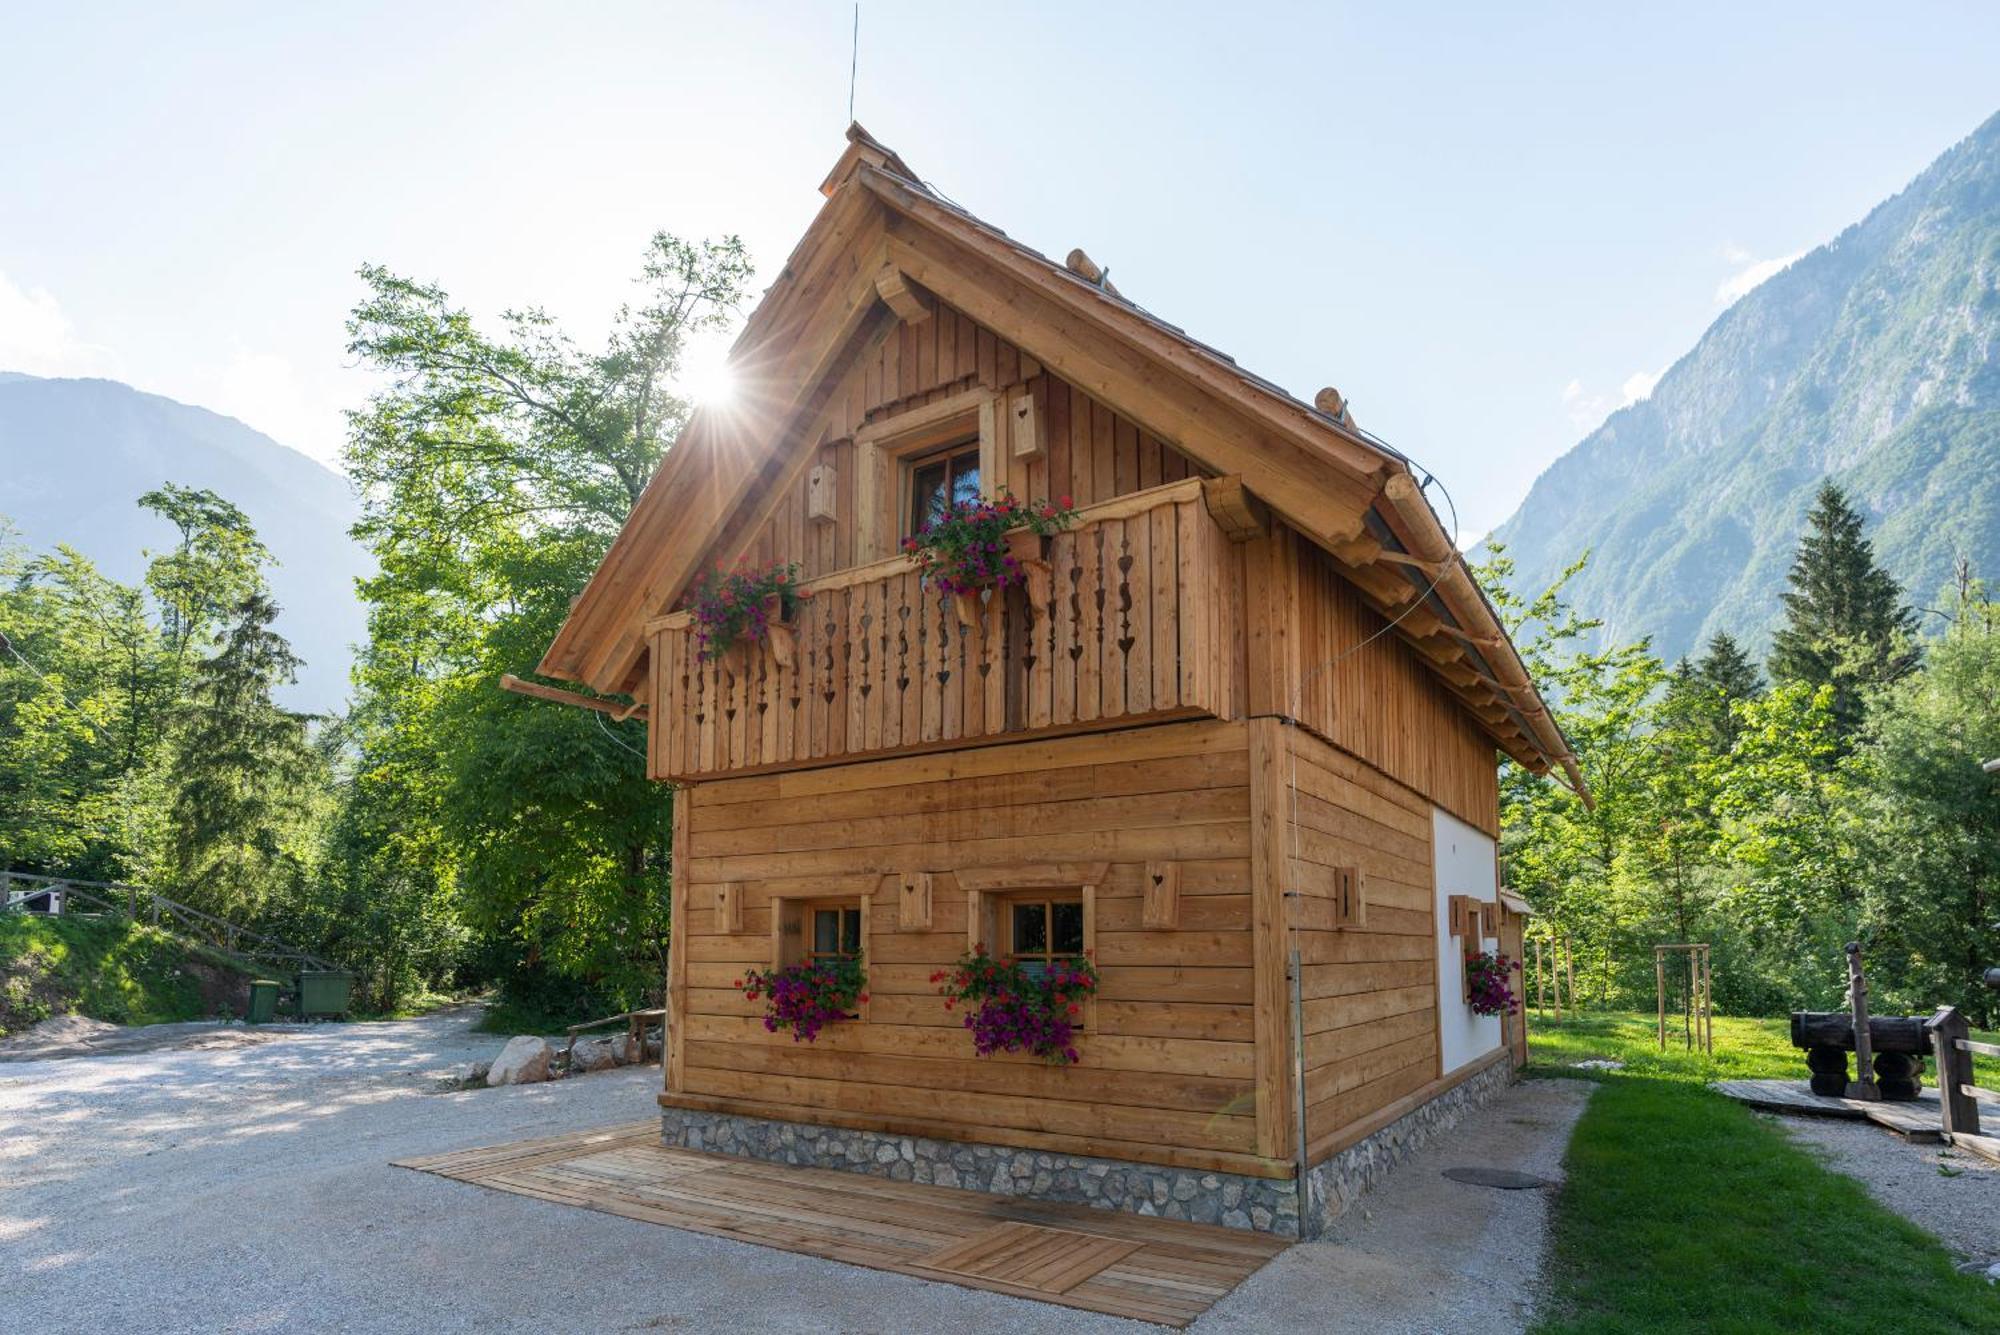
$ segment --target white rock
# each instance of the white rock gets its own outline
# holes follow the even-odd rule
[[[572,1050],[570,1068],[572,1074],[595,1072],[615,1066],[617,1061],[612,1042],[608,1040],[595,1040],[580,1043]]]
[[[552,1050],[542,1038],[530,1036],[516,1036],[509,1041],[494,1060],[486,1076],[488,1086],[543,1082],[549,1078]]]

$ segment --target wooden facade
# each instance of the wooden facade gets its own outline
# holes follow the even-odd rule
[[[1097,322],[1053,323],[1020,249],[929,196],[889,152],[860,135],[828,184],[828,207],[746,333],[740,361],[773,369],[758,398],[790,406],[734,428],[697,418],[576,609],[541,670],[636,696],[650,718],[649,772],[676,785],[665,1105],[1281,1178],[1327,1157],[1503,1055],[1464,1025],[1450,942],[1488,934],[1440,918],[1447,897],[1494,902],[1490,842],[1498,836],[1497,750],[1541,770],[1570,760],[1530,683],[1400,460],[1355,434],[1343,416],[1301,421],[1264,386],[1195,344],[1170,357],[1148,344],[1162,328],[1093,281],[1082,300],[1108,304]],[[1057,889],[1080,900],[1101,980],[1073,1066],[981,1056],[931,979],[992,929],[1010,894]],[[983,491],[1074,501],[1079,522],[1048,544],[1046,574],[961,607],[922,583],[898,547],[913,462],[944,446],[975,451]],[[802,911],[858,908],[868,1000],[809,1044],[767,1032],[736,981],[795,956]],[[808,596],[784,643],[703,662],[677,597],[705,562],[796,563]],[[1445,820],[1457,832],[1450,857],[1434,847]],[[1323,434],[1315,455],[1283,431]]]

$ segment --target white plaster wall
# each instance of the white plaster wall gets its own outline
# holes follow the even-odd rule
[[[1497,851],[1493,839],[1440,809],[1433,808],[1433,837],[1441,1056],[1445,1076],[1503,1045],[1499,1016],[1474,1016],[1463,999],[1463,952],[1471,943],[1457,941],[1449,932],[1448,898],[1453,895],[1469,895],[1488,902],[1497,900]],[[1497,941],[1489,937],[1481,944],[1497,949]]]

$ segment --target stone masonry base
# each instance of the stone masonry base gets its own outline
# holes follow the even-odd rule
[[[1310,1209],[1302,1231],[1300,1207],[1293,1180],[1189,1170],[1103,1158],[836,1128],[803,1123],[680,1109],[663,1110],[663,1141],[666,1145],[792,1165],[845,1170],[901,1181],[969,1189],[1261,1231],[1288,1237],[1314,1237],[1411,1154],[1512,1080],[1510,1064],[1502,1060],[1312,1169],[1309,1186]]]

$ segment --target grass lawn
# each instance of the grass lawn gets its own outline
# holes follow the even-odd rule
[[[1874,1202],[1859,1183],[1828,1170],[1766,1120],[1703,1087],[1711,1078],[1806,1078],[1803,1055],[1790,1047],[1786,1021],[1716,1018],[1714,1057],[1681,1051],[1671,1033],[1666,1054],[1657,1051],[1652,1015],[1589,1014],[1559,1023],[1531,1020],[1531,1075],[1582,1075],[1602,1084],[1578,1125],[1567,1158],[1568,1177],[1553,1222],[1552,1309],[1541,1331],[1879,1331],[1892,1329],[2000,1331],[2000,1290],[1954,1271],[1951,1256],[1930,1236]],[[1595,1072],[1566,1069],[1593,1057],[1623,1061],[1623,1072]],[[1981,1083],[2000,1083],[1986,1070]]]

